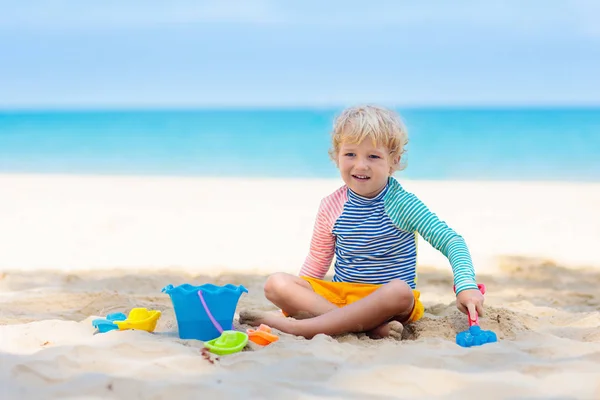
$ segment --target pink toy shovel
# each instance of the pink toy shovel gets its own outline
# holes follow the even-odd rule
[[[487,330],[482,330],[479,324],[478,314],[476,309],[473,305],[469,305],[468,311],[469,329],[463,332],[459,332],[456,336],[456,343],[462,347],[468,347],[477,346],[493,342],[497,342],[497,337],[494,332]],[[482,294],[485,294],[486,289],[484,284],[478,284],[478,287]]]

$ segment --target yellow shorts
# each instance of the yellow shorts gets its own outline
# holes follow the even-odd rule
[[[318,294],[339,307],[348,305],[366,297],[382,286],[378,284],[349,283],[345,282],[336,282],[326,281],[305,276],[300,277],[308,282],[314,291]],[[413,290],[414,300],[414,306],[406,322],[414,322],[422,318],[424,311],[424,307],[420,299],[420,292],[417,290]],[[289,314],[283,312],[286,316]]]

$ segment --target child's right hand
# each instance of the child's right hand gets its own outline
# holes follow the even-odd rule
[[[484,297],[480,290],[476,289],[468,289],[462,291],[456,296],[456,300],[457,308],[462,312],[468,315],[469,313],[469,308],[475,308],[479,316],[484,316]]]

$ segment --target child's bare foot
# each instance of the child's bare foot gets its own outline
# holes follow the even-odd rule
[[[262,319],[265,317],[265,312],[250,310],[241,310],[239,314],[239,323],[254,326],[258,326],[262,323]]]
[[[241,310],[239,316],[239,320],[240,324],[245,324],[253,326],[260,326],[260,324],[265,324],[272,328],[278,329],[285,332],[286,331],[278,326],[286,326],[290,324],[286,324],[287,319],[280,313],[267,312],[251,310]]]
[[[404,327],[400,322],[394,320],[387,323],[381,325],[368,332],[367,331],[368,336],[374,339],[378,339],[387,337],[391,337],[398,340],[401,340]]]

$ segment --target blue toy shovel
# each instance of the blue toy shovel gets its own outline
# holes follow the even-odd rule
[[[487,330],[482,330],[479,323],[478,313],[474,304],[469,304],[467,312],[468,310],[469,329],[463,332],[459,332],[456,336],[456,343],[462,347],[468,347],[477,346],[489,343],[497,342],[497,337],[494,332]],[[486,290],[484,284],[478,284],[479,289],[484,295]]]

